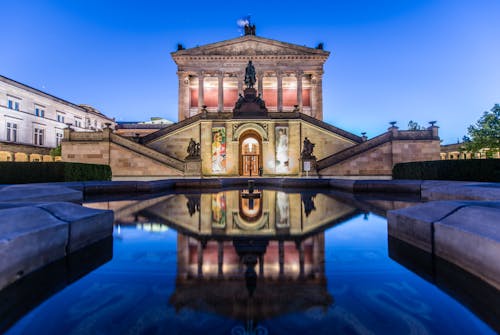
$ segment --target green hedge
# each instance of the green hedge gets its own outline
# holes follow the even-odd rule
[[[111,168],[107,165],[88,164],[80,163],[58,162],[0,162],[0,184],[15,184],[30,183],[53,182],[83,181],[104,180],[111,180]]]
[[[500,182],[500,159],[474,159],[470,160],[451,160],[429,161],[420,162],[400,163],[396,164],[393,169],[393,179],[412,179],[435,180],[477,181],[490,182]]]

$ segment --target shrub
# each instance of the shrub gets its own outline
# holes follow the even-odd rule
[[[0,162],[0,184],[13,184],[30,183],[53,182],[83,181],[104,180],[111,180],[111,168],[107,165],[88,164],[80,163],[58,162]]]
[[[452,160],[430,161],[419,162],[399,163],[394,166],[393,171],[393,179],[413,179],[436,180],[476,181],[491,182],[500,182],[500,159],[475,159],[471,160]]]

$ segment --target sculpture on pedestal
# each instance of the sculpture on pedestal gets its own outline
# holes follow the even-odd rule
[[[250,60],[245,70],[245,80],[244,78],[245,83],[247,86],[247,88],[253,88],[254,85],[256,81],[256,74],[255,69],[253,65],[251,60]]]
[[[315,156],[312,155],[315,144],[311,142],[310,141],[306,136],[303,142],[303,148],[301,154],[301,158],[304,159],[315,159]]]
[[[192,138],[191,138],[187,148],[188,156],[185,158],[189,159],[198,158],[200,157],[200,143],[196,143],[194,139]]]

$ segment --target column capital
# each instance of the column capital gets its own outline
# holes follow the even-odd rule
[[[217,71],[216,72],[216,76],[219,78],[223,78],[225,74],[225,72],[221,70]]]
[[[302,70],[296,70],[295,74],[296,74],[297,77],[300,77],[304,75],[304,71]]]

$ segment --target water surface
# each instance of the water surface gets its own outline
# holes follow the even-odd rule
[[[445,290],[436,285],[436,274],[413,260],[417,252],[388,237],[386,220],[383,216],[386,210],[413,205],[402,201],[372,199],[366,200],[321,193],[289,193],[269,189],[255,196],[245,191],[233,190],[206,194],[170,194],[144,199],[93,202],[85,205],[96,208],[110,208],[115,210],[116,221],[111,250],[101,266],[79,279],[74,279],[24,316],[8,330],[7,334],[295,334],[495,334],[488,324],[495,326],[495,305],[485,311],[475,307],[474,302],[466,306],[457,300],[456,287],[452,285]],[[465,284],[467,289],[483,285],[473,280]],[[499,293],[486,287],[484,292],[493,292],[493,298]]]

